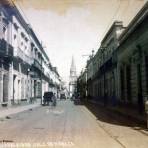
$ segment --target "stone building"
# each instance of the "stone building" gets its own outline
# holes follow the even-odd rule
[[[103,101],[104,105],[115,105],[118,103],[122,103],[126,105],[134,106],[141,113],[143,112],[145,99],[148,99],[148,39],[148,2],[146,2],[142,9],[138,13],[133,19],[127,27],[123,27],[122,22],[120,21],[115,21],[103,39],[100,47],[94,56],[88,61],[86,66],[88,78],[87,76],[87,82],[88,96],[92,99],[96,101]]]
[[[53,69],[49,59],[42,46],[42,45],[33,30],[30,25],[28,25],[19,11],[13,2],[8,0],[2,0],[0,3],[0,104],[12,104],[19,103],[24,100],[28,101],[31,99],[42,98],[44,92],[50,90],[51,79],[55,88],[55,80],[59,81],[59,75],[55,77],[51,78],[51,72],[54,76],[58,72],[51,70]]]
[[[118,44],[118,40],[119,36],[124,29],[122,22],[118,21],[115,21],[105,36],[101,43],[101,45],[96,54],[92,57],[90,59],[87,64],[88,76],[88,93],[92,98],[97,100],[98,99],[102,100],[106,94],[106,98],[108,98],[108,99],[112,96],[117,92],[115,85],[116,71],[116,62],[118,61],[115,61],[116,55],[116,50],[119,43]]]
[[[93,94],[92,88],[93,90],[92,84],[93,70],[93,56],[90,56],[90,58],[87,62],[86,68],[87,70],[87,82],[88,96],[89,98],[94,95]]]
[[[121,101],[129,103],[134,105],[138,105],[140,110],[144,103],[144,99],[148,96],[148,1],[144,6],[134,18],[121,35],[119,39],[119,44],[117,53],[118,61],[117,67],[118,69],[118,75],[119,83],[118,88],[119,86],[119,92],[118,96],[121,100]]]
[[[78,91],[82,99],[86,99],[86,98],[88,95],[87,82],[87,69],[83,70],[85,71],[82,71],[80,76],[78,77],[77,84]]]
[[[11,21],[10,12],[7,12],[0,4],[0,11],[1,9],[0,16],[0,101],[3,102],[8,102],[9,92],[10,92],[9,87],[10,86],[9,79],[11,76],[11,69],[9,68],[11,65],[13,58],[14,50],[11,44],[11,37],[9,35],[11,32]]]
[[[101,59],[99,66],[100,73],[99,74],[99,83],[101,87],[99,87],[100,91],[99,97],[101,97],[101,98],[105,96],[107,100],[108,103],[112,103],[115,102],[111,99],[116,97],[113,96],[116,96],[118,90],[117,89],[116,85],[117,79],[116,81],[117,75],[117,55],[116,51],[119,44],[119,40],[118,39],[120,35],[125,28],[122,23],[121,21],[115,21],[112,25],[107,33],[103,39],[101,43],[100,50],[99,48],[100,57],[100,61]]]

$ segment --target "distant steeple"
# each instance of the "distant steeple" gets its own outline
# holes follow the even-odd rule
[[[72,93],[73,95],[75,90],[77,78],[76,72],[76,68],[74,58],[74,56],[72,56],[72,60],[70,70],[70,74],[69,87],[69,92],[71,97],[72,95]]]
[[[74,58],[74,56],[72,56],[72,60],[70,70],[70,76],[76,76],[76,68]]]

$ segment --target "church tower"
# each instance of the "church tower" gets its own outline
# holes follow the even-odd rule
[[[76,68],[74,60],[74,58],[72,55],[72,60],[70,70],[70,74],[69,87],[69,93],[71,97],[73,93],[74,93],[76,85],[77,77],[76,72]]]

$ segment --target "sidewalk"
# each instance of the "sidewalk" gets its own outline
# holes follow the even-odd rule
[[[136,124],[137,122],[137,126],[138,127],[133,127],[133,129],[135,128],[135,130],[140,130],[138,131],[148,136],[148,129],[146,127],[147,123],[146,118],[146,114],[141,115],[135,110],[131,108],[124,106],[120,106],[120,105],[116,107],[106,106],[105,108],[110,111],[116,113],[114,114],[119,114],[117,115],[122,116],[128,119],[129,120],[131,120],[135,122]],[[99,106],[104,107],[104,105],[100,102],[95,101],[93,100],[89,100],[88,103],[90,103],[95,104]]]
[[[5,107],[0,107],[0,118],[1,118],[14,114],[28,110],[36,107],[40,106],[40,102],[37,102],[33,104],[28,104],[15,106]]]
[[[123,106],[119,105],[115,107],[109,105],[105,107],[107,109],[115,112],[121,115],[133,120],[138,123],[141,123],[146,125],[146,115],[145,113],[142,115],[139,114],[138,111],[135,110],[135,109],[127,107],[128,106]],[[91,103],[97,104],[102,106],[104,105],[100,102],[95,101],[93,100],[89,100],[90,104]]]

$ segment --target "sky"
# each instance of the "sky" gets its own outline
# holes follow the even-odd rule
[[[118,20],[123,21],[123,25],[126,27],[131,20],[141,8],[147,0],[13,0],[19,8],[28,23],[30,23],[33,29],[39,38],[42,42],[53,66],[56,66],[58,69],[59,74],[60,74],[64,81],[68,82],[69,79],[72,56],[74,56],[77,72],[77,76],[81,72],[82,68],[85,68],[86,62],[92,50],[97,51],[103,38],[112,24],[114,20]]]

